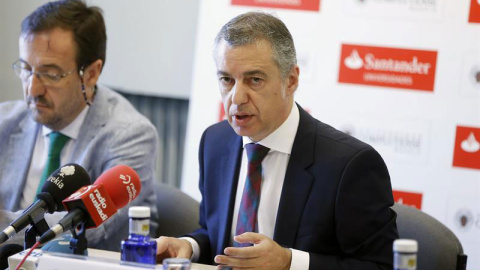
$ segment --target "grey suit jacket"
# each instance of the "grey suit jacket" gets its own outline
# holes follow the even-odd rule
[[[157,150],[158,136],[153,125],[132,106],[127,100],[117,93],[106,88],[99,88],[93,102],[81,127],[79,138],[75,143],[72,155],[68,157],[66,163],[74,162],[80,165],[89,173],[92,183],[106,170],[117,165],[122,164],[132,167],[140,176],[142,187],[139,197],[98,228],[86,231],[90,247],[118,251],[120,247],[120,241],[128,236],[128,206],[137,205],[151,206],[152,212],[152,231],[156,230],[156,215],[155,196],[153,186],[155,179],[155,172],[154,168]],[[0,180],[0,208],[9,211],[18,211],[21,198],[29,168],[36,138],[41,126],[30,118],[25,101],[12,101],[0,104]],[[4,229],[15,215],[11,213],[3,212],[4,217],[0,224],[2,230]],[[58,213],[46,219],[50,226],[66,214]]]

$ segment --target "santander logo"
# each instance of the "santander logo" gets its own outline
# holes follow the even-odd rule
[[[422,209],[422,200],[423,194],[421,193],[396,190],[392,190],[395,202],[399,204],[402,204],[414,207],[420,210]]]
[[[339,82],[343,83],[362,84],[376,86],[380,86],[409,89],[414,90],[433,91],[434,87],[437,52],[430,51],[377,47],[356,45],[342,44],[341,61],[339,72]]]
[[[390,58],[388,59],[376,58],[374,54],[370,53],[366,54],[364,58],[365,62],[359,57],[358,51],[354,49],[349,57],[345,58],[344,62],[345,66],[351,69],[359,69],[363,67],[367,70],[386,71],[394,72],[415,74],[415,73],[427,75],[431,67],[431,63],[425,63],[419,62],[417,57],[413,56],[411,61],[400,61]]]
[[[480,144],[476,138],[473,132],[471,132],[467,139],[463,140],[461,143],[461,149],[466,152],[470,153],[474,153],[479,151],[480,149]]]
[[[460,167],[474,169],[480,169],[480,128],[471,127],[463,126],[457,126],[456,133],[453,162],[453,167]]]
[[[355,48],[350,55],[349,57],[345,58],[344,62],[345,66],[351,69],[355,69],[354,70],[362,68],[364,63],[362,59],[360,57],[357,50]]]
[[[469,17],[468,21],[471,23],[480,23],[480,0],[471,0],[470,10]]]
[[[276,8],[289,9],[297,10],[314,11],[319,11],[320,7],[320,0],[232,0],[231,3],[233,5],[245,6],[262,7]]]

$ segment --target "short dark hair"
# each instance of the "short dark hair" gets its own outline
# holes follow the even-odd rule
[[[272,48],[273,57],[279,68],[284,79],[293,67],[297,64],[296,56],[296,52],[292,36],[283,22],[279,19],[272,15],[261,12],[249,12],[237,16],[224,25],[216,36],[215,43],[215,51],[220,42],[224,39],[231,47],[241,46],[255,43],[264,40],[269,42]]]
[[[102,60],[104,66],[106,58],[106,30],[101,8],[93,6],[88,7],[84,1],[80,0],[61,0],[63,1],[50,2],[45,4],[38,8],[23,20],[21,27],[21,35],[27,35],[52,30],[57,27],[68,31],[72,31],[77,48],[76,59],[77,68],[80,69],[89,65],[98,59]]]

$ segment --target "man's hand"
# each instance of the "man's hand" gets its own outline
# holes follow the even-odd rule
[[[157,245],[157,254],[156,259],[158,263],[162,263],[163,259],[170,258],[185,258],[190,259],[193,252],[191,244],[187,240],[169,237],[163,237],[163,236],[156,239]]]
[[[215,258],[215,262],[223,266],[227,266],[236,269],[248,268],[251,269],[263,269],[261,270],[273,269],[277,270],[282,269],[289,269],[291,262],[291,250],[280,246],[273,240],[261,234],[257,233],[248,232],[243,234],[235,236],[234,240],[239,243],[253,243],[255,246],[247,247],[227,247],[224,251],[225,255],[217,255]]]

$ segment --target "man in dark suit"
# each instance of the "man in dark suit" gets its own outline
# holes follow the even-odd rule
[[[273,16],[255,11],[238,16],[223,26],[216,38],[214,54],[221,95],[228,120],[209,127],[202,136],[199,153],[201,202],[200,209],[200,229],[181,239],[162,237],[158,239],[158,258],[171,257],[185,257],[203,263],[215,263],[233,268],[272,269],[392,269],[392,242],[398,237],[395,213],[389,208],[394,204],[388,170],[381,157],[372,147],[313,118],[294,102],[294,93],[298,86],[299,74],[292,37],[283,22]],[[262,158],[256,155],[262,151]]]

